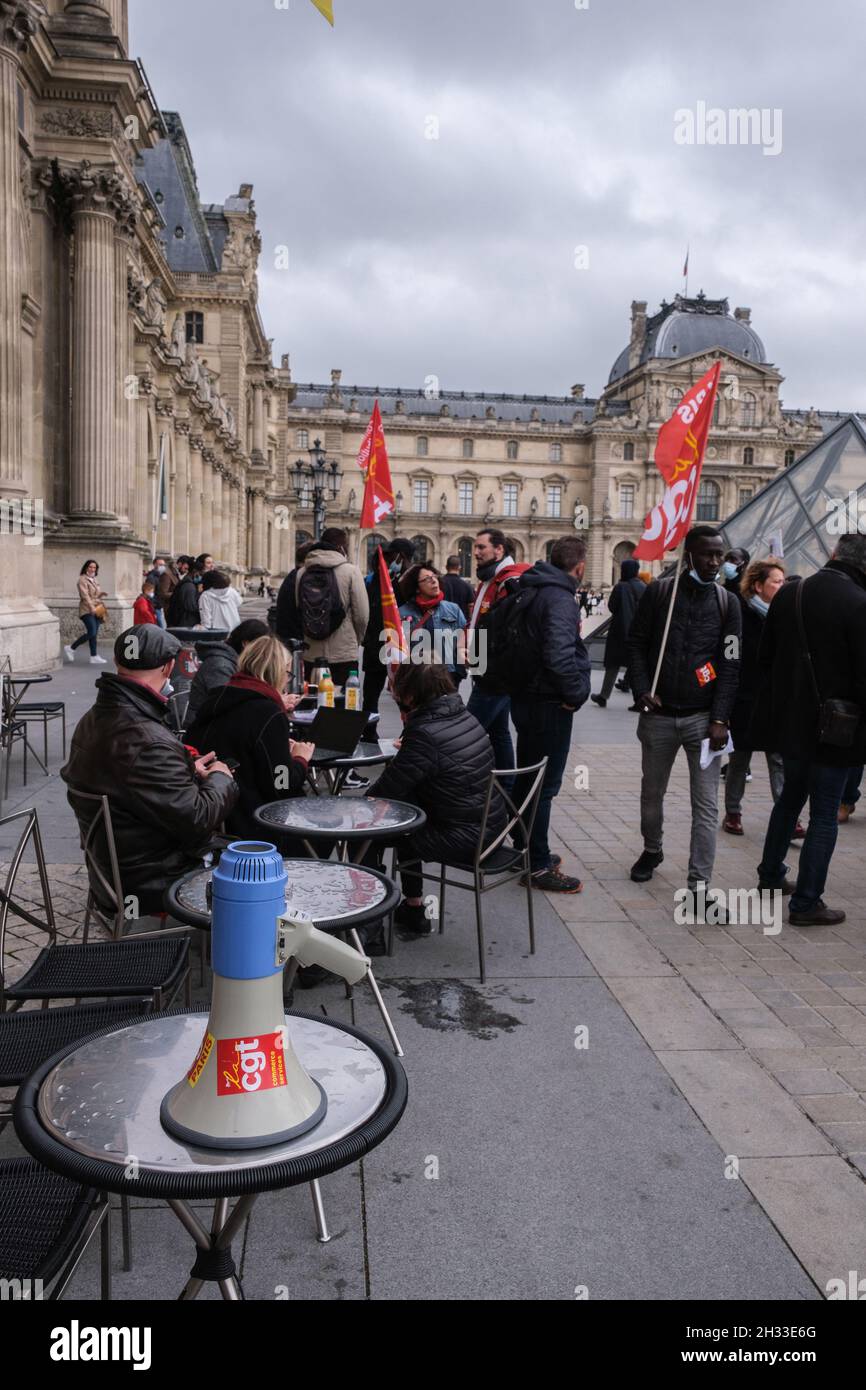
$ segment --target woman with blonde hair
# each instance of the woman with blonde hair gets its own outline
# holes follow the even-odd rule
[[[261,804],[302,794],[313,745],[291,740],[288,717],[299,697],[287,695],[291,656],[280,641],[271,635],[258,638],[241,651],[237,673],[222,687],[206,698],[185,738],[196,748],[216,751],[219,760],[236,762],[235,779],[241,794],[225,825],[229,834],[240,838],[261,839],[261,830],[253,816]]]

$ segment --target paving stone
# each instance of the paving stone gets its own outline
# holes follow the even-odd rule
[[[827,1069],[813,1068],[802,1068],[798,1070],[787,1071],[781,1070],[775,1073],[781,1085],[793,1095],[816,1096],[838,1094],[851,1094],[851,1088],[835,1073]]]
[[[740,1166],[740,1175],[821,1290],[825,1292],[829,1279],[846,1278],[849,1269],[866,1270],[866,1187],[842,1157],[746,1158]]]

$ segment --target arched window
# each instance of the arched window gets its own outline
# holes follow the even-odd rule
[[[507,461],[517,461],[519,456],[519,443],[515,440],[510,440],[507,444]]]
[[[744,466],[750,467],[754,465],[754,449],[751,447],[746,447],[743,451],[743,462]]]
[[[367,540],[366,545],[366,555],[367,559],[366,566],[367,572],[372,571],[377,563],[377,549],[380,544],[384,548],[387,544],[387,538],[373,533]]]
[[[473,569],[474,547],[474,542],[472,537],[463,537],[458,541],[457,551],[460,561],[460,572],[462,577],[467,579],[471,578]]]
[[[741,413],[741,420],[744,427],[754,427],[756,423],[757,409],[757,400],[753,393],[745,393],[742,398]]]
[[[671,416],[679,404],[683,393],[677,387],[671,387],[668,392],[668,415]]]
[[[422,436],[417,438],[416,443],[416,455],[419,457],[427,457],[429,452],[429,442],[427,437]]]
[[[474,456],[474,441],[471,439],[464,439],[462,443],[462,455],[463,459],[472,459]]]
[[[784,458],[784,467],[787,468],[791,466],[794,462],[795,456],[795,452],[792,448],[785,451]]]
[[[712,480],[704,479],[699,486],[696,511],[696,519],[699,522],[711,521],[719,519],[720,495],[720,486]]]
[[[425,564],[430,560],[430,543],[427,537],[420,535],[410,538],[414,547],[414,563]]]
[[[631,442],[625,442],[623,450],[623,455],[624,461],[633,461],[635,456],[635,445]]]
[[[296,447],[300,449],[307,449],[309,446],[309,432],[303,428],[296,431]]]

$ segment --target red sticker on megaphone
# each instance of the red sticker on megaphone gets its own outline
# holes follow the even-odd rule
[[[217,1096],[247,1095],[286,1085],[282,1030],[274,1033],[243,1038],[221,1039],[217,1041]]]

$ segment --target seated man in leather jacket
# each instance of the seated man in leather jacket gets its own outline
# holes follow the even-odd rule
[[[161,913],[166,887],[199,862],[239,795],[231,772],[212,752],[196,760],[165,724],[166,699],[162,692],[169,680],[181,643],[160,627],[140,625],[125,631],[117,640],[114,651],[117,674],[106,673],[96,682],[97,701],[76,727],[68,762],[60,772],[84,837],[97,810],[94,803],[78,799],[77,792],[108,796],[124,896],[136,898],[136,916]],[[97,863],[110,882],[111,872],[106,841],[102,835],[95,846]],[[111,907],[96,895],[103,908]]]

